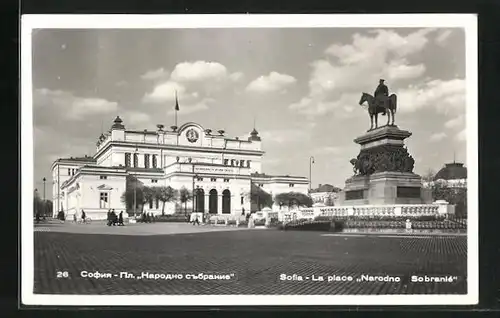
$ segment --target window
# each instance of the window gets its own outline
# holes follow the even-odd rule
[[[129,153],[125,153],[125,165],[126,167],[130,167],[131,165],[131,154]]]
[[[153,209],[153,199],[150,199],[149,202],[149,209]]]
[[[198,181],[203,181],[203,178],[202,177],[198,177],[197,180]]]
[[[224,178],[224,182],[229,182],[229,179],[228,178]]]
[[[144,166],[145,168],[149,168],[150,167],[150,163],[149,160],[150,156],[149,154],[145,154],[144,157]]]
[[[153,168],[157,168],[157,157],[158,156],[154,155],[152,157],[152,164]]]
[[[100,202],[99,207],[102,209],[109,208],[109,202],[108,193],[106,192],[100,192]]]
[[[100,179],[102,180],[106,180],[107,178],[107,176],[102,176],[101,174]]]
[[[155,208],[158,209],[159,209],[159,198],[155,198]]]
[[[294,185],[295,184],[291,183],[290,182],[289,187],[294,187]]]
[[[133,159],[134,157],[133,161],[134,167],[138,167],[138,154],[135,153]]]
[[[224,159],[224,165],[226,165],[227,167],[229,160],[230,159]]]
[[[263,187],[265,185],[263,184],[259,184],[260,187]]]
[[[158,180],[156,179],[152,179],[151,182],[154,183],[158,183]]]
[[[211,182],[216,182],[217,180],[217,178],[211,178]]]
[[[244,203],[244,198],[245,197],[241,196],[241,205],[245,204]]]

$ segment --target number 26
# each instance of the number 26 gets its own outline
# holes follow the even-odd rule
[[[58,271],[57,274],[57,278],[68,278],[69,276],[68,272],[66,271]]]

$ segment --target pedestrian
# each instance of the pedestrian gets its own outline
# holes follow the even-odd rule
[[[124,226],[123,217],[123,212],[122,210],[119,214],[118,223],[119,226]]]
[[[150,214],[152,224],[153,223],[155,223],[155,217],[152,212]]]
[[[39,223],[40,221],[40,214],[38,211],[36,214],[36,223]]]
[[[107,212],[107,225],[110,226],[111,226],[112,222],[111,209]]]
[[[242,208],[242,214],[241,215],[245,216],[245,210],[243,206]]]
[[[74,224],[75,223],[77,223],[77,216],[75,212],[73,215]]]
[[[86,219],[86,214],[84,210],[82,209],[81,217],[82,219],[82,223],[85,223]]]

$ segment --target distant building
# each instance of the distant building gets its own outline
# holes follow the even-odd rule
[[[338,198],[338,194],[341,190],[341,189],[329,184],[319,184],[318,188],[314,189],[311,189],[309,193],[314,203],[319,203],[323,204],[327,206],[335,206]]]
[[[451,188],[467,188],[467,169],[463,163],[453,162],[452,163],[448,163],[434,175],[430,181],[424,181],[423,184],[426,187],[431,187],[438,182],[441,185]]]
[[[265,175],[261,171],[261,160],[264,153],[261,148],[261,138],[254,128],[247,139],[226,137],[224,130],[212,131],[194,123],[187,123],[164,131],[163,125],[158,125],[157,130],[127,130],[121,119],[117,117],[107,134],[101,134],[97,141],[95,154],[91,156],[58,159],[52,165],[54,216],[62,209],[67,216],[80,215],[82,208],[92,219],[105,219],[107,210],[134,212],[134,208],[122,202],[121,197],[132,177],[137,179],[140,184],[146,186],[169,186],[178,190],[184,187],[194,193],[194,200],[188,202],[188,210],[213,214],[225,214],[240,215],[244,211],[250,211],[251,202],[249,194],[252,183],[275,195],[279,193],[293,191],[307,194],[308,179],[304,177],[280,176]],[[156,200],[145,204],[145,209],[148,213],[161,214],[162,204]],[[165,213],[170,214],[175,212],[175,202],[165,206]]]

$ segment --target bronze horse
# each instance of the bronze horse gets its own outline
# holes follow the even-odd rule
[[[374,120],[375,118],[375,128],[379,127],[378,126],[378,114],[384,112],[384,108],[388,117],[386,126],[394,126],[394,121],[395,115],[397,108],[397,98],[395,94],[391,94],[385,101],[382,106],[376,105],[376,101],[374,97],[367,93],[362,93],[361,100],[360,98],[359,105],[361,105],[365,102],[369,103],[368,104],[368,111],[370,118],[371,122],[371,126],[369,130],[373,130]]]

